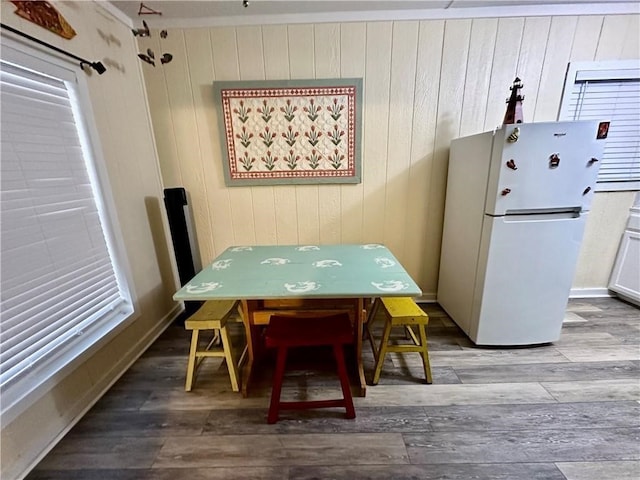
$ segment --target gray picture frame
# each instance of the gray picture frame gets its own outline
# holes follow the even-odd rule
[[[226,186],[240,186],[308,184],[357,184],[361,182],[362,92],[363,78],[232,81],[213,81],[215,107],[219,122],[219,132],[223,154],[223,170]]]

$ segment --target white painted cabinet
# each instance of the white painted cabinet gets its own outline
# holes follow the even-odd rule
[[[637,305],[640,305],[640,194],[637,194],[634,205],[630,210],[630,215],[620,245],[612,273],[609,285],[609,289],[613,291],[623,298]]]

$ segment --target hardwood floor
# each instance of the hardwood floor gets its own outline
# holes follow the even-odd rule
[[[425,385],[419,354],[388,354],[379,385],[368,387],[366,398],[354,398],[357,418],[345,420],[341,409],[283,413],[277,425],[266,424],[272,363],[263,366],[248,399],[232,392],[226,369],[219,359],[206,359],[189,394],[184,389],[189,334],[178,325],[170,327],[34,470],[27,479],[204,480],[417,479],[514,479],[615,480],[640,478],[640,309],[615,299],[570,300],[561,340],[553,345],[525,348],[499,349],[475,347],[437,305],[422,305],[430,316],[429,335],[433,385]],[[339,395],[339,386],[327,351],[318,349],[293,356],[282,397],[311,398]],[[371,351],[365,342],[366,371],[369,376],[374,366]],[[239,341],[241,325],[234,325]]]

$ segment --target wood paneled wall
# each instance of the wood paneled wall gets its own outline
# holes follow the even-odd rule
[[[139,42],[142,49],[173,53],[173,62],[155,68],[145,65],[144,72],[165,187],[184,186],[191,196],[203,264],[208,262],[230,245],[383,242],[392,250],[424,290],[426,299],[436,295],[449,144],[452,138],[492,129],[501,123],[510,86],[516,74],[524,80],[524,121],[553,121],[557,117],[567,64],[572,61],[640,58],[638,35],[639,17],[630,15],[611,16],[577,16],[310,24],[174,29],[164,41],[156,34]],[[213,99],[213,80],[364,77],[362,166],[363,182],[355,185],[225,187],[222,169],[223,154],[219,122]],[[617,245],[624,222],[602,233],[600,228],[590,228],[591,244]],[[580,284],[606,287],[603,278],[582,278]],[[600,202],[595,205],[611,205],[617,202]]]

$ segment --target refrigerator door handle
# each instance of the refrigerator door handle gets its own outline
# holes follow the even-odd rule
[[[505,215],[509,216],[516,215],[525,215],[548,214],[556,214],[569,213],[577,216],[584,210],[579,206],[566,206],[568,207],[556,208],[545,208],[523,209],[509,209],[505,211]],[[497,215],[491,215],[494,216],[499,216]]]
[[[564,211],[566,212],[547,213],[543,213],[509,214],[503,217],[505,223],[528,222],[551,221],[556,221],[554,220],[563,221],[577,219],[581,216],[580,212],[574,211]]]

